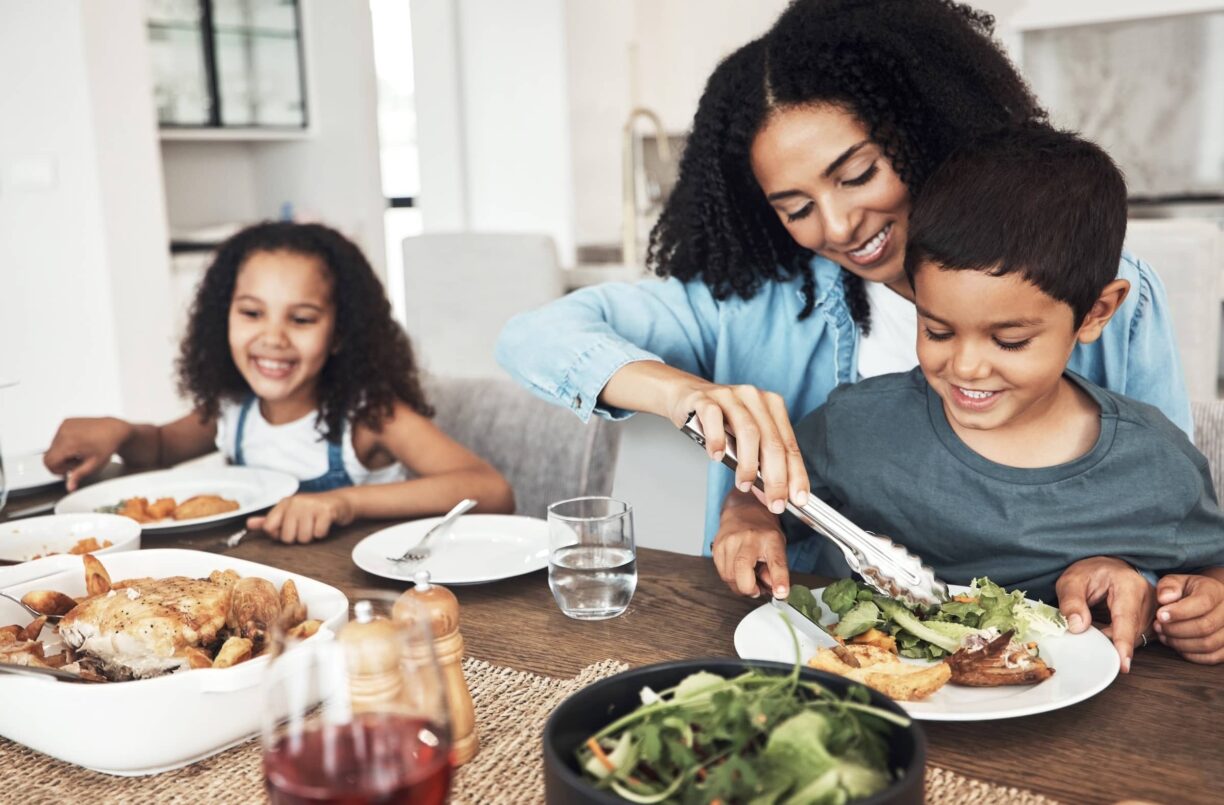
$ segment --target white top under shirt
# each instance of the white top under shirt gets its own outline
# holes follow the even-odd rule
[[[860,337],[858,349],[858,368],[861,379],[891,373],[909,371],[918,365],[916,352],[917,318],[915,305],[882,283],[868,281],[864,282],[871,312],[870,335]]]
[[[327,442],[316,428],[317,411],[289,423],[274,425],[267,422],[257,401],[248,412],[244,426],[243,457],[245,465],[283,471],[303,481],[317,478],[328,471]],[[402,464],[395,462],[384,468],[371,470],[362,465],[352,445],[352,426],[346,422],[341,444],[344,468],[356,486],[394,482],[406,479],[407,474]],[[217,427],[216,445],[229,462],[235,460],[235,435],[242,404],[224,400],[221,404]]]

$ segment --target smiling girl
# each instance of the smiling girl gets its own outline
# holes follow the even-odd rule
[[[69,419],[62,423],[44,460],[51,471],[66,474],[69,489],[117,453],[129,468],[168,467],[218,448],[231,463],[281,470],[299,478],[299,492],[247,524],[285,542],[308,542],[358,518],[410,518],[442,513],[467,496],[481,501],[477,512],[512,512],[514,495],[495,469],[432,424],[408,338],[393,320],[383,288],[361,251],[335,230],[316,224],[262,223],[241,231],[221,246],[197,291],[179,361],[180,391],[193,400],[195,411],[167,425],[138,425],[114,418]]]

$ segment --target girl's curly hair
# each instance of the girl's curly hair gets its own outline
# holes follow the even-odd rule
[[[229,312],[239,270],[253,253],[284,251],[318,259],[330,275],[336,322],[333,343],[340,346],[326,360],[319,381],[320,432],[331,442],[340,441],[346,422],[358,422],[377,431],[392,414],[397,399],[424,416],[434,415],[420,384],[419,372],[408,337],[392,318],[390,305],[380,281],[358,247],[334,229],[322,225],[285,222],[265,222],[243,229],[222,244],[198,288],[178,358],[179,389],[206,421],[217,419],[222,400],[240,401],[252,392],[233,361],[228,339]]]
[[[1046,114],[992,36],[994,17],[950,0],[794,0],[765,36],[747,44],[723,61],[707,81],[681,161],[677,183],[650,237],[647,262],[657,275],[704,281],[717,299],[752,297],[764,282],[802,277],[805,303],[799,319],[811,314],[815,300],[812,252],[796,244],[769,205],[751,172],[750,151],[754,138],[770,115],[780,109],[830,102],[848,109],[861,121],[914,197],[933,170],[958,146],[981,133],[1012,124],[1046,120]],[[842,271],[850,312],[865,334],[869,329],[869,307],[861,277]]]

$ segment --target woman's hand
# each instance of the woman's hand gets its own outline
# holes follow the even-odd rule
[[[1113,641],[1121,660],[1121,670],[1128,674],[1135,647],[1153,622],[1156,609],[1156,590],[1133,566],[1115,557],[1098,556],[1081,560],[1068,567],[1057,581],[1056,588],[1060,610],[1067,619],[1069,631],[1080,634],[1091,625],[1090,607],[1102,602],[1107,604],[1112,622],[1101,631]]]
[[[719,575],[732,591],[741,595],[756,597],[762,593],[760,583],[766,585],[775,597],[785,598],[789,592],[789,574],[785,549],[786,541],[776,517],[750,494],[732,492],[725,503],[719,529],[714,541],[712,554]]]
[[[106,464],[132,434],[133,426],[118,418],[105,417],[101,418],[71,418],[64,421],[59,427],[43,459],[46,467],[52,473],[65,476],[66,486],[69,492],[77,490],[81,480]]]
[[[247,521],[247,528],[251,530],[262,530],[273,538],[286,543],[305,543],[325,537],[333,525],[342,526],[351,523],[354,518],[354,509],[343,489],[319,493],[304,493],[283,499],[264,516],[251,517]]]
[[[1219,579],[1224,572],[1217,570],[1198,575],[1174,574],[1161,577],[1156,594],[1160,607],[1156,614],[1155,629],[1160,641],[1176,651],[1189,661],[1204,664],[1218,664],[1224,661],[1224,582]]]

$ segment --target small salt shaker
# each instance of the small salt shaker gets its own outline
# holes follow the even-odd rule
[[[399,617],[411,607],[410,602],[426,607],[429,614],[436,659],[441,669],[450,711],[454,762],[456,766],[464,764],[474,756],[478,747],[472,699],[463,675],[462,664],[464,641],[459,629],[459,607],[457,597],[446,588],[430,583],[430,573],[422,569],[414,574],[415,586],[405,591],[397,602],[392,612],[393,617]]]

